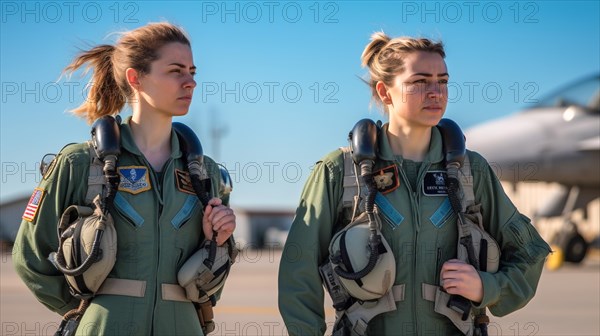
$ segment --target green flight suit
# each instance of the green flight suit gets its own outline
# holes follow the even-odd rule
[[[161,284],[177,284],[177,272],[189,256],[193,254],[204,239],[202,228],[203,208],[196,195],[183,191],[178,185],[177,178],[188,173],[176,134],[171,132],[171,156],[164,165],[161,173],[155,173],[134,142],[128,120],[121,125],[121,154],[118,161],[121,182],[113,206],[109,209],[114,219],[118,238],[116,263],[109,275],[110,278],[141,280],[146,282],[144,297],[136,297],[117,295],[99,295],[93,298],[77,329],[77,335],[203,335],[195,308],[191,302],[162,300]],[[40,302],[61,315],[78,305],[78,300],[70,295],[65,277],[46,259],[50,253],[57,250],[57,221],[64,209],[73,204],[83,205],[87,189],[90,157],[87,144],[67,145],[57,157],[54,163],[37,188],[43,190],[43,197],[32,221],[23,220],[15,242],[13,258],[17,272]],[[220,173],[214,161],[205,156],[204,161],[212,181],[212,195],[219,195]],[[229,199],[223,199],[225,205]]]
[[[396,261],[396,276],[394,285],[405,285],[405,299],[397,302],[397,310],[379,315],[370,321],[367,335],[462,335],[446,316],[434,312],[434,303],[423,298],[422,284],[439,285],[440,268],[444,262],[457,256],[457,218],[448,204],[447,195],[427,195],[423,187],[425,176],[436,171],[445,171],[441,136],[438,129],[433,127],[429,150],[422,163],[416,163],[393,154],[389,144],[386,124],[379,135],[379,157],[375,164],[374,173],[379,170],[392,171],[397,168],[398,183],[381,198],[389,205],[379,208],[382,215],[382,233],[393,251]],[[319,266],[328,260],[328,247],[332,237],[347,221],[342,214],[344,163],[342,151],[337,149],[317,163],[303,190],[298,209],[283,251],[279,273],[279,308],[290,335],[322,335],[326,329],[324,318],[324,291],[318,270]],[[501,185],[487,162],[477,153],[468,151],[474,178],[475,203],[481,203],[485,229],[497,240],[502,251],[499,271],[493,274],[479,271],[483,283],[484,295],[479,307],[487,307],[496,316],[506,315],[522,307],[534,296],[546,256],[551,250],[531,224],[529,219],[520,213],[505,194]]]

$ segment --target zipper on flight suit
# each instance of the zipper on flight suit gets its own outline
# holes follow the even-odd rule
[[[395,160],[399,167],[399,172],[405,185],[409,192],[410,197],[411,210],[412,214],[413,222],[418,221],[418,215],[416,210],[415,199],[415,194],[409,181],[403,169],[403,161],[399,162]],[[415,292],[414,288],[416,288],[415,281],[415,276],[414,271],[416,268],[416,256],[413,260],[411,274],[412,272],[412,278],[411,282],[414,287],[412,291],[412,303],[416,302]],[[419,335],[418,334],[418,326],[416,322],[416,312],[413,308],[412,314],[412,318],[414,322],[415,326],[415,334]],[[415,244],[414,248],[416,254],[416,249],[417,233],[418,229],[415,224],[415,230],[413,234],[413,240]]]
[[[152,178],[154,179],[155,185],[157,189],[158,198],[158,211],[156,214],[156,244],[157,248],[156,253],[155,281],[154,296],[151,319],[152,323],[150,332],[150,336],[154,334],[155,315],[156,305],[158,300],[159,290],[162,286],[159,286],[159,271],[161,251],[160,250],[161,239],[160,234],[161,234],[160,225],[160,218],[162,214],[164,197],[162,192],[164,188],[162,187],[164,180],[165,176],[165,172],[168,171],[169,167],[172,163],[174,159],[170,158],[163,166],[160,182],[153,169],[149,169],[152,171]],[[150,168],[151,167],[145,158],[144,159]]]
[[[137,156],[140,160],[143,165],[148,168],[148,174],[151,180],[151,182],[155,187],[158,200],[158,204],[159,212],[163,211],[162,210],[162,195],[160,185],[157,180],[158,180],[153,168],[149,162],[142,153],[141,155]],[[151,325],[149,335],[153,335],[154,331],[154,321],[155,309],[157,297],[157,292],[158,284],[156,281],[156,286],[153,291],[147,289],[145,293],[152,293],[153,297],[152,303],[153,301],[152,312],[150,318]],[[159,215],[156,218],[157,228],[159,225]],[[160,247],[160,239],[157,245],[157,249],[161,248]],[[155,260],[159,261],[159,253]],[[158,273],[158,262],[156,268],[156,273]]]
[[[420,217],[418,209],[420,195],[418,186],[420,185],[423,177],[423,172],[427,171],[432,164],[427,163],[425,167],[422,166],[417,176],[417,180],[415,185],[417,190],[413,190],[405,173],[402,168],[403,168],[402,162],[395,161],[399,166],[400,174],[409,191],[411,207],[415,229],[413,236],[414,246],[414,253],[412,275],[412,283],[415,289],[417,288],[416,284],[417,254],[418,253],[417,244],[418,233],[420,228]],[[417,321],[417,317],[416,308],[412,312],[415,328],[415,334],[419,335],[419,325]],[[415,303],[417,298],[416,299],[417,290],[412,290],[412,302]]]
[[[419,249],[417,247],[418,241],[417,237],[421,226],[421,218],[419,208],[421,195],[421,191],[420,186],[422,185],[425,173],[430,169],[431,165],[429,162],[425,163],[423,162],[420,168],[417,176],[417,180],[415,186],[416,190],[414,191],[415,203],[415,218],[417,222],[417,229],[415,235],[415,249],[414,268],[415,272],[413,274],[413,284],[418,287],[416,283],[417,257],[419,253]],[[417,330],[417,335],[421,334],[420,333],[418,320],[418,316],[415,309],[413,312],[414,316],[415,326]],[[413,302],[416,302],[417,299],[416,290],[413,294]]]

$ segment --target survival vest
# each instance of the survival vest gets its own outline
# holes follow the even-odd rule
[[[475,203],[472,172],[468,156],[464,147],[464,137],[457,124],[448,119],[443,119],[438,126],[444,139],[444,150],[446,159],[448,195],[454,211],[458,214],[457,227],[458,233],[457,258],[472,265],[478,270],[494,273],[499,267],[500,250],[497,243],[484,229],[480,205]],[[333,331],[334,336],[350,335],[355,336],[362,336],[366,334],[368,324],[371,319],[382,313],[396,310],[396,302],[404,299],[404,285],[392,286],[389,291],[375,300],[362,300],[351,296],[338,276],[331,269],[329,262],[320,267],[321,276],[325,287],[331,296],[336,313],[336,319]],[[448,317],[459,330],[466,335],[487,335],[487,324],[490,320],[486,315],[486,308],[474,309],[470,301],[462,297],[448,294],[441,287],[423,283],[421,287],[423,288],[423,299],[434,302],[434,311]],[[366,190],[361,180],[357,178],[357,166],[353,159],[350,147],[343,147],[344,167],[342,204],[342,217],[351,225],[360,218],[364,210],[364,202],[366,195]],[[452,156],[456,156],[462,145],[459,162]],[[376,207],[381,206],[378,195],[375,200]],[[453,145],[448,143],[454,141]]]
[[[79,307],[66,313],[55,335],[69,335],[74,333],[91,300],[95,295],[106,294],[132,296],[139,296],[140,288],[145,286],[143,281],[127,279],[107,278],[115,263],[117,251],[117,238],[113,220],[108,209],[118,189],[119,177],[116,173],[117,160],[120,153],[120,133],[119,129],[120,117],[104,116],[96,121],[92,127],[92,140],[87,142],[90,158],[88,186],[84,202],[86,206],[73,205],[67,208],[61,217],[58,224],[59,250],[51,254],[49,258],[56,267],[65,275],[72,295],[81,300]],[[233,236],[221,247],[216,246],[216,234],[213,234],[213,240],[204,241],[197,251],[184,264],[178,274],[180,285],[162,284],[162,295],[170,300],[193,302],[196,307],[202,328],[205,335],[216,329],[213,320],[214,294],[223,286],[237,254]],[[173,123],[173,128],[179,138],[195,192],[205,207],[210,199],[211,181],[204,164],[202,148],[198,139],[190,128],[180,123]],[[227,195],[232,189],[228,172],[220,165],[221,189]],[[102,232],[98,243],[94,243],[94,230],[99,231],[98,226]]]

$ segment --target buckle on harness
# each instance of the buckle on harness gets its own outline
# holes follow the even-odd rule
[[[349,295],[348,291],[344,288],[339,279],[338,275],[334,272],[332,264],[330,262],[326,262],[326,263],[319,267],[319,273],[322,279],[325,288],[330,295],[333,303],[333,307],[338,311],[342,311],[347,309],[353,304],[355,300]]]
[[[466,321],[469,317],[471,310],[471,301],[461,296],[457,295],[451,295],[449,301],[448,299],[447,307],[461,314],[462,314],[461,319],[462,321]]]

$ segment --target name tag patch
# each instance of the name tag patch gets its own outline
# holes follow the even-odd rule
[[[378,191],[384,194],[388,193],[396,189],[400,186],[400,182],[397,167],[396,165],[391,165],[373,173],[373,177],[377,187]]]
[[[196,195],[193,188],[189,172],[184,171],[177,169],[175,169],[175,176],[176,186],[179,191],[193,195]]]
[[[124,167],[119,167],[118,170],[120,177],[120,182],[118,190],[126,192],[133,194],[137,194],[151,189],[151,184],[149,175],[147,167],[141,166],[128,166]]]
[[[447,173],[444,171],[428,171],[425,176],[423,182],[423,193],[428,196],[445,196],[448,194],[446,184]]]

